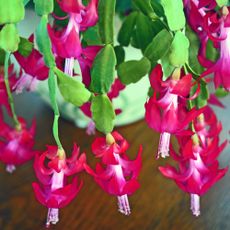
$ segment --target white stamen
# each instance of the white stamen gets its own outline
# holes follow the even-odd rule
[[[47,218],[46,227],[49,228],[50,224],[56,224],[59,220],[59,209],[51,208],[49,208],[48,211]]]
[[[200,196],[196,194],[191,194],[191,208],[193,215],[195,215],[197,218],[200,214]]]
[[[130,215],[131,213],[130,207],[127,195],[124,195],[116,197],[118,198],[118,211],[125,215]]]
[[[161,155],[162,158],[165,158],[169,156],[169,152],[170,138],[171,134],[166,132],[162,133],[161,132],[160,138],[157,157],[158,159]]]
[[[15,165],[11,164],[7,164],[6,167],[6,171],[9,173],[13,173],[16,169]]]
[[[66,58],[65,61],[65,67],[64,72],[68,75],[72,77],[73,76],[74,64],[74,58],[72,57],[70,58]]]

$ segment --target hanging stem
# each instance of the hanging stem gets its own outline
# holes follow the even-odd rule
[[[14,102],[12,94],[10,87],[9,81],[8,77],[9,78],[8,70],[9,66],[10,53],[8,52],[6,52],[4,63],[4,80],[7,92],[9,104],[10,104],[10,107],[13,119],[16,129],[19,130],[21,129],[21,125],[19,121],[15,111]]]
[[[60,150],[64,149],[63,148],[59,137],[59,130],[58,123],[60,115],[59,110],[56,99],[56,88],[57,86],[56,77],[53,70],[51,69],[50,68],[48,83],[49,87],[49,91],[50,99],[53,109],[54,113],[53,130],[53,135],[57,145]]]

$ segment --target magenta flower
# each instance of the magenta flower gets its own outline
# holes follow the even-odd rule
[[[196,110],[195,108],[190,111],[187,110],[185,101],[187,100],[192,86],[192,77],[190,74],[182,77],[181,79],[175,79],[171,77],[166,81],[162,81],[163,74],[162,70],[161,65],[158,64],[153,70],[150,77],[151,88],[152,87],[154,91],[154,95],[146,102],[145,107],[145,118],[147,123],[149,127],[161,133],[160,140],[157,157],[158,159],[160,155],[164,158],[168,156],[169,147],[171,134],[180,135],[186,135],[191,134],[191,131],[185,130],[189,123],[202,112],[202,109]],[[156,94],[159,95],[158,99]]]
[[[0,69],[0,105],[2,105],[6,108],[8,113],[11,115],[11,111],[8,99],[8,95],[7,93],[5,84],[4,79],[4,71]],[[10,87],[12,92],[14,90],[14,86],[17,81],[21,78],[21,71],[18,78],[17,77],[16,73],[14,71],[14,66],[15,65],[11,64],[8,69],[9,81]]]
[[[173,179],[179,188],[186,192],[190,194],[191,198],[191,210],[195,216],[200,216],[200,196],[204,195],[210,188],[226,174],[228,168],[219,169],[219,165],[217,160],[216,160],[220,153],[223,149],[226,144],[225,143],[218,147],[218,142],[215,148],[209,149],[203,149],[198,145],[193,143],[191,139],[187,140],[188,141],[179,140],[180,146],[180,155],[176,154],[172,148],[170,153],[174,160],[178,162],[179,166],[179,171],[173,167],[168,165],[164,167],[159,167],[159,169],[164,176],[168,178]]]
[[[188,22],[191,28],[195,31],[199,38],[201,43],[200,42],[200,47],[198,55],[198,59],[201,65],[207,68],[214,64],[213,63],[212,61],[207,59],[206,56],[206,50],[207,44],[209,37],[207,29],[208,26],[206,22],[209,17],[211,10],[213,10],[216,6],[216,1],[212,0],[204,0],[200,1],[196,0],[188,0],[185,4],[185,9]]]
[[[19,118],[20,126],[21,127],[13,128],[8,125],[9,124],[4,123],[2,118],[1,117],[0,126],[1,127],[0,134],[0,161],[6,164],[6,172],[7,170],[10,174],[11,173],[15,170],[15,166],[17,166],[23,164],[28,161],[32,159],[36,153],[37,152],[33,150],[34,145],[35,125],[36,127],[35,120],[29,130],[26,127],[26,123],[23,118]]]
[[[109,194],[117,196],[118,202],[118,207],[120,212],[126,215],[130,215],[130,208],[127,194],[130,195],[133,193],[139,188],[139,184],[137,180],[141,167],[141,159],[142,147],[140,146],[139,152],[135,160],[131,161],[126,154],[128,147],[128,143],[118,132],[114,132],[111,134],[107,135],[107,138],[96,138],[92,145],[92,150],[97,158],[101,158],[102,162],[96,165],[95,173],[88,165],[85,165],[86,171],[93,176],[97,184],[105,191]]]
[[[58,3],[61,8],[64,12],[68,13],[69,17],[69,21],[67,26],[68,27],[61,31],[54,31],[49,25],[48,28],[49,34],[52,42],[53,48],[54,53],[61,57],[66,59],[65,64],[65,72],[71,76],[73,75],[74,59],[78,59],[82,53],[82,49],[80,37],[80,31],[84,31],[89,27],[93,26],[97,23],[98,19],[97,8],[98,4],[98,0],[91,0],[87,6],[83,5],[81,0],[74,1],[74,0],[63,1],[59,0]]]
[[[216,116],[214,112],[211,108],[207,106],[204,110],[203,113],[198,116],[194,121],[194,126],[195,130],[199,137],[202,145],[203,147],[207,147],[208,143],[212,141],[213,141],[213,139],[219,135],[222,129],[222,125],[221,122],[218,121]]]
[[[225,105],[219,100],[215,94],[210,94],[208,101],[208,102],[210,105],[214,105],[220,107],[221,108],[225,108]]]
[[[32,185],[37,199],[40,203],[48,208],[47,222],[46,225],[48,227],[52,224],[56,224],[59,220],[59,209],[64,207],[70,203],[76,196],[80,190],[82,186],[83,182],[79,183],[77,177],[74,177],[71,182],[68,182],[68,177],[80,172],[83,170],[83,166],[86,162],[86,156],[83,152],[79,157],[80,151],[76,144],[74,147],[71,158],[67,159],[64,150],[60,150],[55,146],[47,146],[47,151],[41,154],[42,155],[37,154],[34,162],[34,169],[37,177],[40,183],[34,182]],[[45,160],[49,160],[47,166],[46,165]]]
[[[22,56],[18,51],[14,53],[14,55],[19,64],[23,70],[23,73],[21,77],[16,83],[13,88],[16,89],[16,93],[21,93],[24,88],[25,88],[30,91],[31,91],[35,90],[37,82],[38,81],[42,81],[47,79],[49,74],[49,70],[46,66],[44,62],[43,56],[41,55],[39,51],[34,48],[29,56],[27,57]],[[34,43],[34,35],[30,35],[29,41]]]
[[[230,36],[230,21],[229,10],[226,6],[222,10],[222,15],[219,19],[218,13],[208,13],[204,18],[205,25],[202,29],[207,35],[205,39],[204,45],[202,45],[199,54],[198,58],[200,62],[204,67],[208,68],[201,76],[203,77],[213,73],[214,75],[214,83],[216,88],[223,86],[225,90],[230,91],[230,72],[228,66],[230,59],[230,48],[229,44]],[[215,64],[206,58],[206,45],[208,39],[212,40],[216,48],[220,48],[220,57]]]

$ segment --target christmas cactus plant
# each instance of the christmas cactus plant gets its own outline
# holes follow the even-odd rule
[[[160,134],[158,151],[155,157],[171,157],[177,168],[170,165],[159,166],[159,171],[166,177],[175,181],[179,188],[190,195],[192,213],[196,216],[200,215],[200,197],[226,174],[227,168],[219,168],[218,157],[228,143],[219,137],[222,126],[210,105],[224,107],[219,98],[228,95],[230,88],[230,8],[227,0],[77,0],[0,0],[0,161],[6,165],[6,170],[11,173],[19,166],[30,160],[34,160],[34,170],[38,181],[32,184],[36,199],[48,209],[46,227],[59,221],[59,209],[69,204],[77,195],[84,182],[78,179],[78,173],[88,173],[101,188],[110,195],[117,197],[119,211],[125,215],[131,215],[131,202],[127,197],[141,188],[138,179],[142,164],[142,143],[135,159],[131,161],[126,152],[129,146],[128,141],[115,130],[114,121],[122,111],[113,107],[113,99],[119,97],[121,91],[125,91],[127,85],[135,84],[144,78],[149,78],[149,90],[146,94],[147,101],[142,107],[145,112],[145,119],[148,126]],[[54,114],[53,127],[53,136],[57,145],[53,146],[48,145],[46,151],[34,150],[36,121],[29,127],[24,119],[18,116],[14,104],[13,95],[35,90],[38,84],[48,84],[50,100]],[[60,114],[57,97],[58,90],[66,102],[78,107],[90,120],[87,129],[87,135],[93,135],[97,129],[103,136],[95,138],[92,144],[92,153],[101,160],[94,169],[87,160],[85,153],[80,154],[80,148],[75,143],[71,157],[65,150],[59,137],[59,120]],[[29,37],[21,37],[17,24],[24,19],[29,5],[41,19],[39,23]],[[139,60],[126,60],[127,46],[141,51]],[[171,135],[176,136],[178,151],[174,149],[171,143]],[[115,18],[122,22],[117,34],[115,32]],[[11,126],[6,121],[6,116],[12,119]],[[74,68],[78,64],[80,69]]]

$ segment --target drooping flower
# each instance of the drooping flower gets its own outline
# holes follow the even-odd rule
[[[179,140],[180,146],[180,155],[176,154],[172,147],[170,154],[175,161],[178,162],[179,170],[169,165],[163,167],[159,167],[160,172],[166,177],[174,180],[178,187],[185,192],[190,194],[191,198],[191,210],[195,216],[200,216],[200,196],[204,195],[210,188],[226,174],[228,168],[219,169],[219,164],[217,158],[225,146],[226,146],[227,142],[224,143],[220,146],[218,146],[218,142],[216,142],[215,146],[205,148],[201,147],[198,143],[194,143],[192,140],[187,138]]]
[[[216,115],[212,109],[208,106],[207,105],[204,110],[202,114],[201,114],[195,119],[194,120],[194,126],[196,133],[197,133],[203,147],[207,147],[208,144],[213,141],[213,139],[217,137],[220,133],[222,129],[222,125],[221,122],[218,121]]]
[[[2,118],[1,117],[0,126],[1,127],[0,134],[0,161],[6,164],[6,170],[11,173],[15,170],[15,167],[25,163],[33,158],[37,151],[33,150],[34,145],[35,125],[36,127],[35,121],[35,119],[32,125],[29,129],[27,129],[25,120],[23,118],[19,118],[20,126],[20,127],[13,128],[8,125],[9,124],[4,123]]]
[[[189,99],[188,98],[192,85],[192,75],[190,74],[180,77],[180,73],[174,72],[173,76],[164,81],[162,80],[163,74],[161,65],[158,64],[153,70],[151,74],[150,79],[151,86],[154,91],[154,95],[146,102],[145,107],[145,118],[147,123],[149,127],[161,133],[160,137],[160,141],[158,150],[157,159],[160,155],[164,158],[168,156],[170,137],[171,134],[182,135],[186,135],[191,134],[191,131],[185,130],[191,121],[202,112],[202,109],[198,110],[194,108],[188,112],[185,101]],[[194,93],[197,94],[198,92]]]
[[[49,74],[49,70],[47,66],[45,65],[43,57],[39,51],[34,48],[33,49],[31,53],[28,57],[26,57],[22,56],[18,51],[14,53],[14,55],[20,66],[23,70],[22,76],[21,77],[16,83],[13,88],[16,89],[16,93],[21,93],[24,88],[25,88],[30,91],[31,91],[35,90],[37,82],[38,81],[42,81],[47,79]],[[34,43],[34,35],[32,34],[29,38],[30,42]]]
[[[8,96],[4,80],[4,72],[3,68],[0,67],[0,107],[1,105],[5,107],[10,115],[11,115],[10,104],[9,106]],[[11,64],[8,69],[9,81],[9,83],[11,91],[15,90],[14,89],[14,86],[16,82],[20,79],[21,73],[19,74],[18,79],[16,73],[14,71],[14,66],[15,65]]]
[[[32,185],[37,199],[40,203],[48,208],[47,221],[46,226],[48,227],[52,224],[56,224],[59,220],[59,209],[64,207],[70,203],[76,196],[80,190],[84,182],[78,182],[77,177],[74,177],[71,182],[68,182],[68,177],[80,172],[85,168],[83,166],[86,162],[86,156],[84,153],[80,155],[80,151],[79,147],[75,143],[71,158],[67,159],[64,150],[60,150],[55,146],[47,146],[47,151],[41,154],[42,155],[37,154],[34,162],[34,169],[37,177],[40,183],[34,182]],[[48,163],[46,167],[45,161],[48,160]]]
[[[98,0],[91,0],[87,6],[83,5],[81,0],[73,1],[74,0],[64,1],[59,0],[58,3],[61,9],[69,15],[69,21],[67,27],[61,31],[55,31],[48,25],[48,31],[52,42],[54,53],[61,57],[66,59],[65,62],[65,73],[71,76],[73,75],[74,59],[78,59],[82,53],[82,49],[80,37],[80,31],[84,31],[89,27],[93,26],[97,23],[98,19],[97,8],[98,4]]]
[[[220,86],[224,87],[226,91],[230,91],[230,72],[228,66],[228,64],[230,60],[230,18],[229,9],[226,7],[223,8],[222,17],[218,20],[219,26],[214,30],[216,31],[211,31],[209,34],[209,38],[215,42],[218,42],[220,47],[220,58],[201,75],[205,76],[212,73],[214,74],[214,82],[216,89]],[[218,16],[216,15],[215,15],[209,18],[209,22],[212,18],[214,22],[216,25]],[[210,31],[212,28],[212,24],[210,24]]]
[[[130,208],[127,194],[130,195],[136,191],[139,187],[139,183],[137,180],[141,167],[141,159],[142,147],[140,146],[139,152],[135,160],[131,161],[126,154],[128,147],[128,142],[117,132],[113,132],[112,134],[108,134],[106,138],[96,138],[92,145],[92,150],[96,157],[101,159],[102,162],[96,165],[95,173],[87,164],[85,167],[86,171],[93,176],[97,184],[106,192],[111,195],[117,196],[118,202],[118,207],[120,212],[126,215],[130,215]]]

